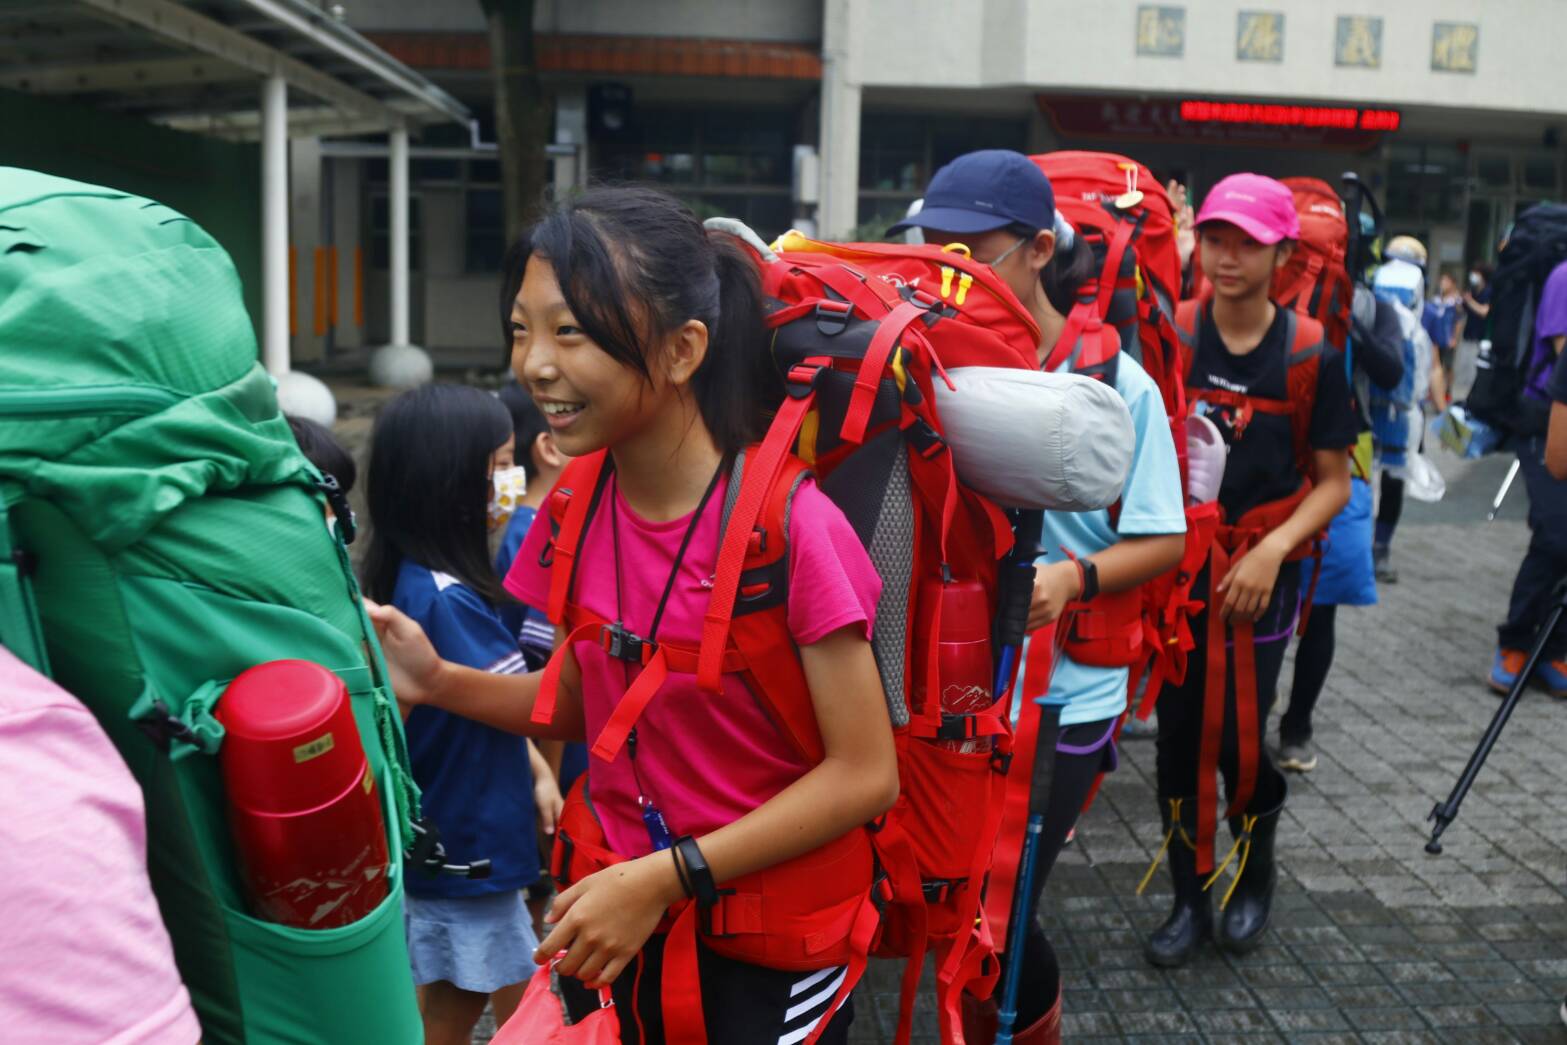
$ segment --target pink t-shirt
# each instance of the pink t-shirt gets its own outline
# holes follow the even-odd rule
[[[0,796],[7,796],[7,810],[0,818],[0,1004],[4,1041],[92,1045],[190,1045],[200,1038],[200,1028],[174,963],[171,945],[147,878],[144,809],[140,788],[90,712],[80,702],[0,648]]]
[[[738,675],[725,675],[722,695],[701,693],[692,674],[671,674],[639,719],[634,763],[627,745],[610,764],[589,755],[593,803],[613,850],[632,857],[652,851],[638,801],[644,794],[662,811],[672,835],[707,833],[740,818],[798,779],[808,768]],[[868,636],[881,583],[859,540],[839,509],[809,480],[795,493],[790,518],[788,627],[796,645],[807,646],[846,626],[859,625]],[[610,620],[620,619],[634,634],[646,636],[690,517],[655,524],[636,516],[612,481],[591,522],[579,561],[575,596],[581,606]],[[725,481],[720,482],[696,526],[659,627],[657,640],[696,648],[716,566]],[[596,642],[577,642],[574,652],[581,666],[587,739],[596,738],[640,668],[609,656]],[[548,605],[549,570],[538,562],[550,536],[549,513],[540,511],[506,578],[506,589],[527,604],[542,608]],[[621,612],[617,613],[615,553],[611,527],[619,517]]]

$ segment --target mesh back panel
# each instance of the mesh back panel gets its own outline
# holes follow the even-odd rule
[[[909,723],[905,669],[906,639],[914,553],[914,510],[905,447],[900,438],[895,462],[889,473],[879,516],[868,548],[871,559],[883,582],[877,610],[872,643],[893,726],[902,727]]]

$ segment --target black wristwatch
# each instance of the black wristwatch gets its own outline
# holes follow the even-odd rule
[[[1082,572],[1082,590],[1077,601],[1088,602],[1099,594],[1100,589],[1096,563],[1086,556],[1076,560]]]
[[[700,908],[709,909],[716,905],[719,899],[719,892],[712,874],[694,837],[686,834],[675,841],[674,846],[678,852],[682,861],[696,901]]]

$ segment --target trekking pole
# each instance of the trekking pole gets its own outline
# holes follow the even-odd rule
[[[998,1027],[994,1045],[1011,1045],[1016,1018],[1029,906],[1033,883],[1037,870],[1039,847],[1043,826],[1043,815],[1031,812],[1027,823],[1021,859],[1021,871],[1018,887],[1013,898],[1002,1001],[998,1007]],[[1040,752],[1036,749],[1036,766],[1040,759]]]
[[[1434,807],[1428,819],[1434,822],[1431,837],[1425,846],[1425,852],[1438,856],[1443,850],[1440,839],[1447,827],[1455,820],[1461,805],[1535,672],[1553,633],[1567,612],[1567,579],[1553,591],[1554,606],[1529,653],[1526,663],[1490,723],[1448,798]]]
[[[1488,522],[1494,521],[1516,478],[1521,466],[1521,460],[1515,457],[1494,499],[1486,520]]]
[[[994,699],[1000,700],[1007,696],[1011,685],[1018,655],[1027,632],[1027,620],[1032,599],[1035,569],[1034,562],[1039,553],[1043,529],[1043,513],[1040,509],[1014,512],[1014,547],[1000,566],[998,584],[998,608],[995,627],[995,641],[998,651],[996,680],[993,687]]]

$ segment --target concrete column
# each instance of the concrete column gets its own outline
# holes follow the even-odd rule
[[[392,129],[389,136],[389,209],[390,213],[389,248],[390,343],[374,351],[369,362],[369,378],[373,384],[389,387],[411,387],[430,381],[433,376],[433,361],[423,349],[411,344],[410,321],[409,138],[405,126]]]
[[[857,224],[859,145],[862,89],[854,70],[853,55],[857,40],[854,28],[858,21],[854,0],[826,0],[824,11],[822,93],[820,111],[820,156],[821,198],[817,213],[820,234],[827,238],[841,237]]]
[[[287,374],[290,367],[289,302],[289,266],[287,88],[282,76],[273,75],[263,80],[261,104],[261,183],[262,313],[262,363],[273,376]]]
[[[390,239],[389,276],[391,306],[390,343],[394,346],[410,345],[409,157],[409,140],[406,128],[396,128],[390,135],[389,177]]]
[[[322,361],[325,355],[325,336],[317,333],[317,318],[324,320],[331,314],[327,297],[331,284],[325,269],[328,260],[321,248],[332,240],[324,234],[324,201],[329,193],[329,186],[324,183],[320,137],[293,138],[289,144],[290,193],[289,212],[290,241],[296,258],[295,290],[296,332],[291,340],[291,362],[306,366]]]
[[[555,144],[574,146],[575,155],[561,155],[554,158],[552,176],[555,199],[563,198],[573,190],[586,185],[589,166],[587,119],[587,92],[584,86],[565,85],[556,93],[555,112]]]

